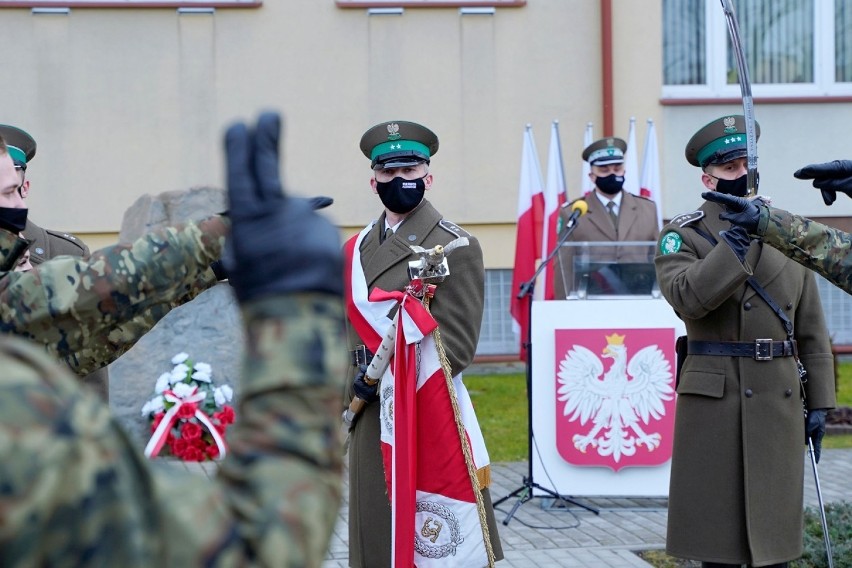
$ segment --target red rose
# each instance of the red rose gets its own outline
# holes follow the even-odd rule
[[[202,431],[200,426],[198,424],[191,422],[186,422],[181,425],[180,430],[181,438],[187,440],[191,440],[200,439]]]
[[[189,447],[183,455],[182,458],[186,461],[199,462],[205,460],[205,454],[200,450],[194,447]]]
[[[228,405],[222,407],[222,410],[214,414],[214,418],[215,418],[225,425],[229,425],[233,423],[235,418],[235,414],[233,408]]]
[[[216,459],[219,455],[219,450],[218,446],[214,443],[207,446],[206,451],[207,456],[211,459]]]
[[[176,456],[181,457],[186,451],[189,446],[187,440],[180,438],[176,438],[172,447],[172,451]]]
[[[180,407],[177,412],[177,417],[183,419],[188,419],[194,417],[197,409],[197,403],[183,403]]]

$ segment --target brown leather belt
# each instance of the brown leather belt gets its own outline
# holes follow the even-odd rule
[[[355,349],[350,351],[350,361],[353,366],[369,365],[369,364],[374,354],[364,345],[358,345]]]
[[[796,355],[797,345],[795,340],[756,339],[752,342],[728,342],[688,341],[687,351],[689,355],[699,355],[749,357],[759,361],[767,361],[777,357],[787,357]]]

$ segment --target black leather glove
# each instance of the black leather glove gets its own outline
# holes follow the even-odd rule
[[[825,433],[825,425],[827,410],[823,409],[808,410],[805,423],[806,437],[806,444],[808,439],[812,440],[815,461],[819,462],[821,451],[821,443]]]
[[[719,235],[731,248],[741,263],[745,261],[745,257],[751,244],[751,238],[744,228],[738,225],[732,225],[731,229],[720,231]]]
[[[795,178],[804,180],[813,179],[812,185],[820,190],[825,204],[830,206],[836,199],[836,195],[838,191],[852,197],[852,160],[836,160],[829,162],[808,165],[793,173]]]
[[[354,377],[353,386],[353,390],[356,396],[368,403],[374,402],[379,399],[378,390],[378,382],[371,386],[364,379],[368,366],[366,365],[360,365],[359,370]]]
[[[229,276],[222,260],[216,260],[210,264],[210,267],[218,281],[222,281],[229,280]],[[316,196],[307,199],[312,209],[317,210],[327,207],[333,203],[334,199],[326,196]],[[229,215],[228,210],[219,214],[226,217]]]
[[[719,215],[720,219],[729,221],[734,225],[741,226],[748,234],[756,234],[760,216],[760,209],[755,201],[714,191],[702,192],[702,196],[705,200],[721,204],[726,208],[726,212]]]
[[[343,283],[342,257],[338,231],[332,224],[313,211],[309,200],[284,196],[279,171],[279,146],[280,118],[277,113],[263,113],[253,129],[241,123],[230,126],[225,135],[229,213],[232,223],[231,235],[227,242],[222,261],[238,300],[242,302],[262,297],[286,293],[311,291],[342,295]]]

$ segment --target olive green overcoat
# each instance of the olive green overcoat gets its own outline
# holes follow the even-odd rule
[[[459,227],[442,219],[441,215],[428,201],[423,200],[398,228],[388,242],[381,243],[380,234],[386,229],[384,212],[361,244],[361,260],[369,291],[377,287],[386,291],[401,290],[409,283],[408,262],[415,259],[409,245],[431,248],[438,244],[445,245],[462,235],[468,237],[470,245],[456,249],[447,257],[450,275],[439,285],[429,308],[439,325],[440,335],[454,376],[463,371],[473,362],[478,341],[484,305],[484,266],[481,248],[477,239]],[[367,404],[350,433],[349,460],[350,490],[349,515],[350,567],[355,568],[391,568],[391,511],[387,491],[380,442],[379,403]],[[493,549],[498,560],[503,557],[489,493],[486,488],[483,493]],[[351,325],[347,325],[349,349],[363,343]],[[355,369],[353,365],[346,384],[351,386]],[[348,406],[351,389],[345,401]]]
[[[794,357],[778,357],[765,362],[746,357],[688,355],[679,381],[669,499],[667,552],[674,556],[712,562],[762,566],[797,559],[802,553],[802,515],[805,442],[801,388]],[[786,335],[781,320],[745,281],[752,274],[793,322],[800,358],[808,373],[804,389],[808,408],[830,408],[836,406],[832,351],[813,274],[770,247],[753,241],[743,264],[718,234],[731,226],[718,218],[722,207],[706,202],[698,212],[678,216],[662,230],[655,263],[661,292],[685,323],[689,340],[724,341],[784,340]],[[714,246],[697,231],[713,236],[720,243]]]

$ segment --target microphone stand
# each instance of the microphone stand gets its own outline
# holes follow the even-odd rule
[[[499,499],[493,503],[494,508],[512,497],[519,497],[502,523],[506,527],[521,505],[536,497],[532,492],[536,489],[546,493],[554,498],[570,503],[585,509],[597,515],[600,510],[578,502],[540,485],[533,480],[533,444],[534,440],[532,418],[532,354],[531,350],[532,298],[536,279],[557,253],[573,232],[577,224],[575,218],[573,223],[569,225],[560,237],[555,247],[539,265],[530,280],[521,284],[517,299],[528,298],[528,321],[527,336],[525,345],[527,353],[526,364],[526,380],[528,403],[528,473],[523,479],[522,485],[507,495]]]

